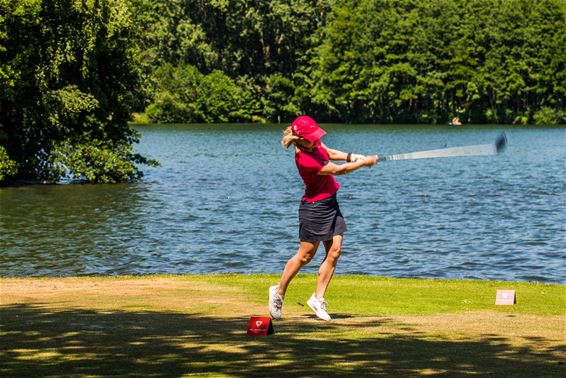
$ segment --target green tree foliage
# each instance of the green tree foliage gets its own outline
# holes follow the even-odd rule
[[[95,182],[127,181],[141,174],[135,164],[148,162],[131,150],[138,137],[127,124],[133,110],[143,112],[158,122],[198,122],[287,121],[297,114],[308,113],[323,121],[440,123],[458,115],[465,123],[565,123],[564,100],[566,93],[566,2],[560,0],[171,0],[0,0],[0,182],[19,180],[57,181],[62,178],[77,178]]]
[[[10,159],[5,148],[2,146],[0,146],[0,182],[4,180],[8,176],[14,176],[17,172],[17,166],[16,162]]]
[[[262,109],[264,115],[272,119],[280,115],[288,117],[297,112],[297,105],[291,104],[294,88],[285,88],[285,105],[267,96],[283,88],[275,88],[269,84],[282,77],[294,84],[293,77],[306,62],[305,57],[318,40],[311,38],[324,22],[334,0],[213,0],[209,1],[187,0],[174,0],[163,2],[144,0],[128,0],[133,8],[135,22],[139,28],[138,36],[146,78],[146,103],[138,104],[138,110],[142,110],[147,103],[152,104],[170,103],[177,96],[172,93],[164,93],[160,83],[163,65],[171,65],[183,70],[186,65],[194,66],[205,76],[220,71],[252,95],[254,103],[268,103],[267,108]],[[231,104],[218,106],[231,110]],[[244,114],[240,119],[248,119],[250,115]],[[226,115],[222,118],[231,119],[235,117]],[[215,114],[210,119],[220,119]],[[149,112],[155,111],[155,107],[150,107]],[[185,118],[188,123],[193,118]],[[216,74],[217,78],[226,79]]]
[[[199,72],[196,67],[189,65],[173,66],[169,64],[165,64],[154,73],[157,89],[154,96],[154,102],[146,108],[146,113],[153,121],[167,123],[196,122],[211,123],[234,122],[251,122],[260,120],[261,104],[258,100],[259,96],[254,91],[260,92],[259,88],[254,88],[253,84],[243,78],[239,78],[238,83],[219,70],[215,70],[206,75]]]
[[[536,112],[533,117],[536,125],[556,125],[562,123],[566,120],[566,113],[564,110],[549,108],[551,107],[543,107]]]
[[[296,114],[308,112],[323,120],[350,122],[406,122],[439,123],[458,115],[466,122],[489,122],[522,123],[531,122],[542,107],[561,115],[565,94],[565,4],[563,0],[271,0],[213,0],[205,2],[196,0],[174,0],[166,2],[130,0],[134,11],[147,81],[145,100],[153,106],[147,110],[161,109],[157,119],[165,121],[169,116],[178,121],[233,119],[235,117],[202,114],[198,117],[178,117],[183,108],[199,107],[199,111],[205,111],[201,105],[185,103],[178,94],[163,90],[160,66],[171,65],[181,70],[190,65],[205,77],[219,70],[235,83],[245,82],[254,101],[262,104],[259,113],[271,120],[288,119]],[[216,111],[233,113],[232,104],[218,104]],[[224,75],[215,74],[218,79],[227,86]],[[250,119],[245,110],[241,119]],[[175,115],[165,115],[169,107]],[[230,101],[228,96],[217,101]],[[258,116],[254,105],[254,117]]]
[[[132,20],[128,9],[120,0],[2,0],[0,4],[0,143],[7,156],[0,156],[0,161],[17,163],[17,172],[12,168],[4,171],[13,180],[36,180],[57,181],[62,178],[83,179],[93,182],[115,182],[136,178],[140,173],[134,163],[145,163],[145,158],[132,153],[132,144],[138,138],[127,123],[130,116],[132,100],[140,84],[136,48],[132,41]]]
[[[388,0],[341,0],[333,9],[325,31],[326,37],[318,47],[313,91],[315,102],[325,107],[329,113],[341,121],[370,122],[442,122],[457,114],[469,122],[490,122],[523,123],[531,121],[536,111],[544,106],[560,110],[564,105],[566,83],[565,76],[565,3],[559,0],[402,0],[393,2]]]
[[[174,65],[187,64],[195,66],[203,73],[209,73],[215,70],[221,70],[230,77],[245,76],[253,77],[278,73],[293,73],[297,68],[302,54],[311,47],[312,42],[308,37],[322,25],[334,1],[327,0],[172,0],[159,2],[148,0],[128,0],[133,9],[134,18],[139,29],[138,37],[142,52],[142,60],[155,69],[166,63]]]

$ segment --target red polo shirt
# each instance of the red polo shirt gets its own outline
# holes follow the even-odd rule
[[[319,171],[329,162],[329,155],[322,146],[319,140],[311,152],[301,151],[294,156],[299,173],[305,184],[305,192],[302,201],[313,202],[322,200],[330,197],[336,193],[340,186],[333,175],[318,175]]]

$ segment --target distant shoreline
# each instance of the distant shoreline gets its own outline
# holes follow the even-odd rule
[[[481,124],[473,123],[467,123],[459,125],[451,125],[448,121],[445,123],[358,123],[336,122],[320,122],[319,125],[343,125],[364,126],[387,127],[403,126],[432,127],[445,127],[452,130],[456,128],[479,127],[501,127],[522,129],[525,128],[566,128],[566,124],[543,125],[529,124],[524,125],[500,123],[485,123]],[[246,122],[202,123],[198,122],[194,123],[190,122],[183,123],[183,122],[164,123],[154,122],[136,122],[132,121],[128,123],[131,126],[137,126],[141,127],[150,126],[179,126],[183,125],[202,126],[216,125],[235,126],[251,125],[258,126],[284,126],[290,124],[291,120],[285,120],[280,123],[274,122]]]

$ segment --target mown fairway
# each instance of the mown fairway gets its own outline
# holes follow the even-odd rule
[[[109,375],[132,376],[365,376],[474,375],[552,377],[564,376],[565,287],[561,285],[467,281],[410,280],[355,276],[336,276],[332,282],[327,298],[334,319],[330,322],[317,321],[305,304],[316,279],[311,275],[298,276],[287,293],[284,310],[285,320],[275,322],[275,334],[268,337],[246,337],[248,318],[253,315],[267,315],[267,288],[279,278],[272,275],[191,275],[97,278],[1,279],[1,329],[0,372],[1,376],[94,376]],[[517,304],[511,307],[494,306],[496,289],[513,289],[517,291]]]

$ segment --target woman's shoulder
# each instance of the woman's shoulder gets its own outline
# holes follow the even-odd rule
[[[327,159],[320,152],[315,150],[311,152],[300,151],[295,157],[297,164],[302,166],[309,167],[315,167],[319,168],[325,164]]]

